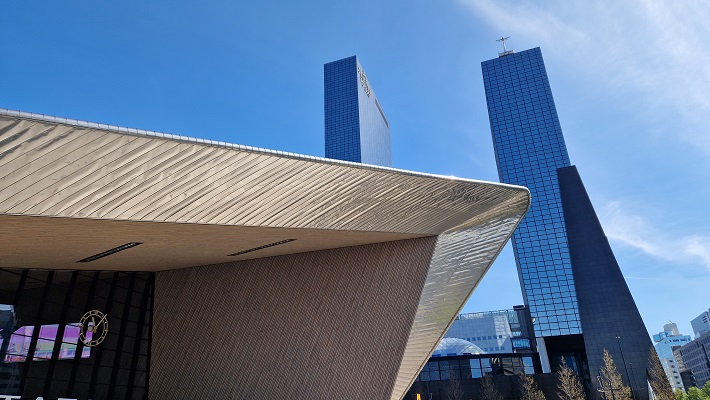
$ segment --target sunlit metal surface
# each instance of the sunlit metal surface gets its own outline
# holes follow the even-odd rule
[[[391,399],[396,400],[402,399],[441,339],[499,253],[521,219],[527,207],[527,200],[519,199],[517,203],[511,203],[510,211],[517,210],[512,214],[498,215],[479,224],[459,227],[439,235],[437,243],[404,355]]]
[[[340,231],[385,232],[418,235],[439,235],[391,398],[401,399],[421,368],[524,215],[529,205],[529,192],[521,187],[439,176],[299,155],[196,139],[0,109],[0,214],[108,220],[164,222],[244,227],[264,227]]]
[[[396,232],[435,235],[468,222],[493,209],[506,208],[510,199],[526,195],[525,191],[513,186],[446,178],[397,170],[259,150],[213,142],[205,143],[171,135],[167,138],[147,133],[124,133],[117,130],[70,125],[0,113],[0,128],[3,132],[0,144],[0,213],[104,219],[253,226]]]

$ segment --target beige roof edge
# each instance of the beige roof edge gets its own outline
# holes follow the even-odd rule
[[[514,185],[459,177],[434,174],[382,166],[353,162],[301,154],[224,142],[166,133],[91,122],[43,114],[0,108],[0,116],[18,117],[59,124],[112,131],[123,134],[153,138],[159,138],[182,142],[226,148],[291,158],[307,161],[313,161],[373,170],[389,171],[409,175],[442,179],[450,179],[462,182],[493,185],[507,188],[529,190],[525,187]]]
[[[525,213],[530,205],[530,191],[525,187],[454,177],[437,175],[249,147],[47,116],[38,114],[0,109],[6,140],[2,146],[13,151],[0,153],[0,162],[7,167],[0,176],[0,214],[48,216],[112,220],[201,223],[213,225],[251,226],[435,235],[458,230],[509,214]],[[25,121],[32,124],[32,129],[13,121]],[[74,154],[80,155],[81,162],[73,162]],[[38,165],[30,160],[42,160]]]

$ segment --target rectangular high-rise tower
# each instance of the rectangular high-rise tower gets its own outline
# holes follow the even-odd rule
[[[557,179],[557,168],[571,166],[540,50],[538,48],[484,62],[482,66],[491,127],[495,146],[499,176],[502,182],[519,184],[529,188],[534,200],[528,213],[513,237],[514,248],[525,302],[535,320],[535,332],[538,337],[581,333],[580,320],[566,237]]]
[[[360,63],[355,55],[347,58],[324,64],[325,134],[325,157],[342,160],[382,166],[392,166],[390,131],[389,123]]]
[[[547,353],[552,369],[556,369],[561,358],[580,372],[588,384],[594,383],[593,397],[599,396],[599,376],[604,349],[611,353],[627,384],[631,386],[637,398],[648,398],[645,372],[651,346],[650,339],[575,166],[570,162],[540,48],[519,52],[505,51],[496,58],[482,63],[485,91],[499,175],[502,182],[529,187],[532,197],[531,208],[512,238],[514,251],[525,303],[529,307],[541,353]]]

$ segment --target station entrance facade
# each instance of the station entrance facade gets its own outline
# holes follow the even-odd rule
[[[0,269],[0,399],[59,399],[148,399],[148,392],[152,314],[155,274],[150,272],[136,273],[132,272]]]

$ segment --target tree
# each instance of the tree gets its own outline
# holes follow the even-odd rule
[[[464,393],[461,386],[461,382],[458,376],[458,370],[449,369],[449,377],[447,389],[446,391],[448,400],[463,400]]]
[[[675,400],[710,400],[710,381],[708,381],[703,387],[702,389],[695,387],[690,387],[687,393],[679,389],[676,389],[675,394]]]
[[[481,380],[482,389],[481,394],[481,400],[503,400],[501,395],[497,389],[490,374],[486,374]]]
[[[652,346],[649,356],[649,362],[648,379],[655,396],[656,400],[675,400],[676,396],[673,391],[667,376],[662,366],[659,358],[654,348]]]
[[[537,388],[537,386],[532,376],[523,374],[521,374],[519,379],[520,393],[521,394],[520,399],[523,400],[545,400],[545,396],[543,392]]]
[[[687,391],[686,398],[689,400],[710,400],[710,396],[707,396],[702,389],[696,387],[692,387]]]
[[[604,398],[608,400],[632,400],[632,394],[630,388],[624,384],[622,376],[617,370],[613,359],[606,348],[604,350],[604,365],[600,371],[599,382]]]
[[[558,395],[561,400],[586,400],[586,396],[578,376],[571,368],[567,366],[563,356],[561,359],[561,368],[559,372]]]

